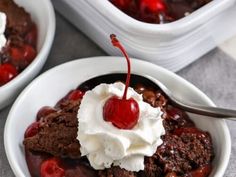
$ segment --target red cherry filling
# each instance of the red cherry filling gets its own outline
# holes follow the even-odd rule
[[[12,26],[16,21],[17,23],[17,19],[14,20],[10,18],[8,19],[9,24],[6,27],[6,33],[7,43],[2,49],[0,53],[0,65],[6,63],[11,65],[15,67],[15,71],[10,71],[12,72],[6,76],[6,75],[3,77],[8,78],[3,81],[2,80],[2,74],[0,74],[0,86],[7,83],[8,82],[12,79],[12,75],[11,73],[16,73],[16,69],[18,73],[14,75],[16,75],[22,71],[33,61],[37,54],[36,50],[37,36],[37,28],[35,24],[31,21],[29,14],[25,13],[20,7],[17,7],[16,10],[17,12],[13,14],[17,15],[20,10],[22,13],[20,13],[21,18],[19,18],[21,22],[20,27],[18,27],[14,25]],[[2,8],[10,12],[11,7],[16,6],[11,2],[6,4],[2,4]],[[11,13],[7,14],[11,16]],[[21,9],[18,11],[18,8]],[[14,7],[12,10],[15,9]]]
[[[111,37],[112,43],[115,47],[119,48],[124,55],[126,59],[128,67],[128,70],[123,98],[121,99],[117,97],[112,97],[107,100],[103,108],[103,112],[104,120],[107,121],[112,122],[113,125],[121,129],[131,129],[135,126],[138,121],[139,115],[139,108],[138,104],[134,99],[130,98],[131,99],[126,99],[127,94],[127,90],[130,82],[130,60],[125,50],[117,39],[115,35],[113,34],[109,37]]]
[[[183,115],[183,111],[181,111],[181,110],[174,107],[172,107],[166,110],[170,119],[177,120],[185,115]]]
[[[23,49],[23,53],[24,59],[30,63],[31,63],[36,56],[36,50],[30,45],[26,45],[28,44],[24,45]]]
[[[49,106],[45,106],[43,107],[39,110],[37,114],[36,119],[38,121],[43,117],[44,117],[52,113],[58,111],[54,108]]]
[[[165,12],[166,10],[166,6],[164,2],[162,1],[164,0],[141,0],[140,3],[140,8],[141,12],[144,12],[149,11],[153,13],[158,13]]]
[[[3,64],[1,65],[0,63],[0,86],[4,85],[5,84],[11,80],[16,76],[18,75],[18,71],[17,70],[13,65],[9,64]]]
[[[68,94],[67,99],[71,100],[76,101],[82,98],[85,93],[80,90],[74,90],[72,91]]]
[[[103,112],[104,114],[104,120],[107,121],[112,122],[112,124],[119,128],[124,129],[130,129],[134,127],[137,123],[139,114],[138,103],[133,99],[132,98],[127,100],[119,99],[119,98],[115,96],[111,98],[105,103]]]
[[[41,177],[64,177],[65,175],[65,170],[59,166],[59,160],[55,158],[50,158],[52,159],[49,159],[45,161],[41,164],[41,170],[40,168]]]
[[[32,177],[39,177],[40,175],[40,169],[42,162],[46,160],[48,158],[48,154],[32,152],[26,149],[25,151],[26,161]]]
[[[21,47],[14,47],[10,48],[10,53],[12,60],[12,62],[14,65],[19,67],[19,69],[22,69],[28,66],[33,60],[36,56],[36,50],[31,46],[27,44],[26,44]]]
[[[133,0],[111,0],[113,4],[121,9],[127,9],[130,5],[132,1]]]
[[[207,177],[210,173],[212,169],[211,165],[210,164],[200,167],[197,169],[191,172],[189,173],[191,174],[187,174],[186,177]]]
[[[24,137],[27,138],[32,137],[38,133],[40,123],[39,122],[35,122],[33,123],[26,129]]]
[[[162,1],[164,0],[141,0],[139,4],[140,13],[141,19],[142,19],[147,22],[151,23],[153,22],[164,23],[165,19],[166,21],[168,16],[167,13],[167,9],[166,4]]]

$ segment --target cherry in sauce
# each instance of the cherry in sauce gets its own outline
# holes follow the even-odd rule
[[[65,170],[61,167],[60,160],[60,159],[53,157],[54,158],[50,158],[42,162],[40,168],[40,173],[41,177],[64,177],[65,175]]]
[[[16,35],[14,31],[8,30],[6,37],[7,37],[7,42],[6,46],[1,49],[0,56],[0,86],[4,85],[9,82],[13,79],[29,65],[35,58],[37,54],[36,48],[37,38],[37,28],[35,24],[32,24],[31,28],[29,30],[26,34],[20,34]]]
[[[66,159],[61,158],[53,157],[47,154],[33,152],[26,150],[26,155],[25,153],[27,163],[30,173],[32,177],[97,177],[97,172],[89,166],[87,160],[83,159]]]
[[[18,71],[17,71],[16,67],[10,64],[7,63],[5,64],[0,65],[0,86],[1,86],[10,81],[15,77],[18,75]]]
[[[213,0],[204,0],[206,1],[198,0],[110,0],[110,2],[122,11],[128,15],[140,21],[156,24],[167,23],[175,21],[182,18],[208,3]]]

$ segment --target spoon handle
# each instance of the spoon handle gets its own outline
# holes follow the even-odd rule
[[[227,109],[223,108],[215,107],[202,106],[190,104],[186,104],[182,102],[176,100],[172,103],[185,111],[198,114],[222,119],[222,118],[227,119],[233,120],[236,121],[236,110]]]

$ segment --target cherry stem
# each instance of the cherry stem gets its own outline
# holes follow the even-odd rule
[[[122,45],[120,43],[118,39],[117,39],[115,34],[112,34],[110,35],[111,41],[114,47],[116,47],[121,50],[121,51],[125,57],[127,62],[128,73],[127,74],[125,88],[124,93],[122,99],[125,100],[126,100],[127,95],[127,91],[130,83],[130,77],[131,73],[130,69],[131,71],[130,67],[131,69],[130,64],[130,60],[128,55],[126,51]]]

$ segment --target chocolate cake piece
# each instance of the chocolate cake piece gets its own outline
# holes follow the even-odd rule
[[[161,177],[163,176],[163,172],[160,165],[157,161],[156,158],[152,157],[145,157],[145,168],[143,171],[135,172],[128,171],[117,166],[114,166],[110,168],[103,170],[99,171],[98,174],[99,177]]]
[[[24,8],[20,7],[12,0],[1,0],[0,3],[0,11],[5,13],[7,17],[7,30],[9,30],[14,31],[23,35],[31,28],[32,23],[31,19],[30,14],[25,11]]]
[[[164,173],[172,172],[176,172],[176,174],[181,175],[185,174],[188,172],[205,165],[210,164],[212,160],[214,155],[211,137],[208,132],[203,132],[195,128],[180,128],[173,134],[167,134],[163,136],[163,145],[159,146],[155,155],[158,159],[160,164],[164,165]]]
[[[80,156],[80,145],[77,139],[76,140],[77,135],[78,125],[77,114],[75,113],[70,113],[62,111],[58,111],[50,114],[45,117],[41,118],[38,133],[32,137],[26,138],[25,138],[24,142],[25,148],[30,150],[33,151],[45,152],[55,156],[62,157],[79,158]]]
[[[153,157],[145,157],[145,169],[142,171],[138,172],[138,177],[162,177],[163,171],[160,164],[158,164],[158,162],[154,155]]]
[[[65,112],[67,112],[77,114],[81,101],[82,100],[73,101],[65,99],[63,99],[61,100],[57,103],[55,107],[56,109],[60,109],[64,111]]]
[[[98,174],[99,177],[136,177],[135,173],[130,171],[124,170],[126,169],[121,169],[120,167],[116,166],[103,170],[99,171]]]

